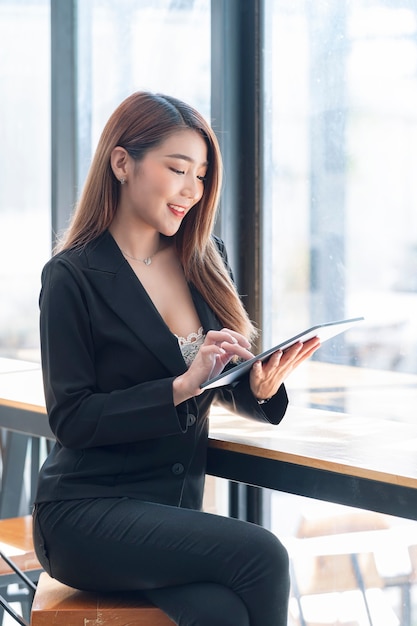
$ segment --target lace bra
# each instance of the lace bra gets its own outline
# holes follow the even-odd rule
[[[205,337],[203,330],[203,327],[200,327],[197,332],[190,333],[187,338],[181,337],[176,336],[178,340],[181,351],[187,367],[189,367],[195,358],[200,348],[204,341]]]

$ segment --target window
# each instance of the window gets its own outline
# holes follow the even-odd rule
[[[407,394],[416,389],[417,359],[417,180],[414,174],[417,168],[417,4],[411,0],[346,0],[339,2],[315,1],[265,0],[264,108],[264,294],[268,343],[282,340],[313,324],[362,315],[366,318],[360,327],[323,344],[312,362],[305,364],[287,380],[291,404],[333,411],[332,419],[338,424],[338,413],[348,413],[363,430],[365,419],[369,430],[362,433],[365,450],[372,450],[372,418],[414,422],[415,405]],[[331,624],[354,621],[368,623],[366,608],[376,623],[411,624],[416,600],[416,586],[407,587],[409,595],[401,595],[403,581],[411,582],[415,565],[414,539],[416,530],[415,522],[273,492],[270,498],[271,528],[289,544],[292,560],[291,623],[324,622]],[[362,573],[366,594],[346,579],[353,565]],[[324,450],[332,444],[330,433],[316,432]],[[338,549],[328,551],[335,533]],[[359,538],[366,540],[362,547],[352,544]]]
[[[3,165],[3,174],[0,192],[0,269],[2,296],[0,315],[0,356],[39,360],[38,317],[38,300],[41,270],[51,253],[51,228],[65,228],[82,185],[99,136],[108,117],[121,100],[134,91],[144,89],[172,94],[194,105],[209,119],[210,111],[210,0],[144,0],[139,3],[134,0],[91,0],[87,2],[55,2],[51,33],[50,0],[0,0],[0,86],[2,96],[0,100],[0,147]],[[61,57],[61,51],[50,47],[51,35],[59,29],[65,29],[66,45],[73,41],[76,52],[75,86],[72,82],[71,54]],[[58,106],[54,109],[57,136],[51,135],[51,88]],[[66,126],[77,129],[68,133],[63,148],[61,132]],[[76,123],[66,121],[65,116],[71,113],[74,101]],[[51,163],[51,144],[56,147],[60,140],[58,155]],[[61,83],[51,85],[51,59],[55,60],[53,76]],[[73,5],[76,16],[73,23],[69,18]],[[61,45],[61,33],[51,39]],[[51,187],[56,206],[51,209]],[[77,172],[68,173],[74,166]]]
[[[411,0],[396,2],[357,0],[342,2],[289,2],[285,0],[267,0],[265,35],[267,43],[265,75],[267,96],[265,177],[267,194],[265,232],[270,234],[264,245],[271,258],[266,274],[267,311],[272,311],[269,331],[273,338],[286,337],[312,324],[364,314],[366,321],[360,328],[324,345],[316,355],[319,360],[403,372],[417,372],[417,182],[414,174],[417,167],[417,4]]]
[[[78,15],[79,119],[81,182],[84,177],[93,151],[108,117],[120,102],[134,91],[145,90],[168,94],[190,103],[209,119],[210,115],[210,0],[181,0],[174,2],[167,0],[146,0],[139,2],[135,0],[126,0],[122,4],[117,0],[92,0],[88,2],[78,2]]]
[[[0,156],[2,164],[2,182],[0,188],[0,273],[1,295],[0,320],[0,356],[33,359],[38,360],[38,298],[41,269],[50,252],[50,86],[49,69],[50,63],[49,4],[48,0],[0,0],[0,91]]]

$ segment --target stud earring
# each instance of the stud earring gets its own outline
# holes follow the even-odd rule
[[[120,184],[123,185],[125,184],[126,180],[125,178],[121,178],[120,180]]]

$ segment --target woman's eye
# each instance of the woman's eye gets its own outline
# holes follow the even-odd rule
[[[185,170],[180,170],[176,168],[172,167],[170,167],[170,170],[176,174],[179,175],[184,175],[186,174]],[[199,181],[204,182],[206,181],[206,175],[198,175],[197,178]]]

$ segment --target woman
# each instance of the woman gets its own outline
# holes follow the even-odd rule
[[[125,100],[110,117],[101,137],[73,220],[59,249],[43,270],[40,303],[40,331],[45,394],[50,423],[57,440],[40,473],[34,513],[34,536],[38,558],[50,575],[73,587],[89,590],[137,590],[165,611],[178,625],[284,626],[287,622],[288,558],[284,547],[272,533],[253,524],[201,512],[210,407],[215,400],[247,417],[279,424],[287,407],[284,378],[319,347],[317,339],[273,355],[266,364],[256,363],[248,376],[235,387],[201,391],[200,385],[237,359],[251,359],[250,344],[254,331],[231,280],[223,244],[211,235],[221,183],[221,158],[214,133],[196,110],[173,98],[139,91]]]

